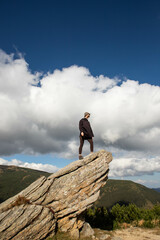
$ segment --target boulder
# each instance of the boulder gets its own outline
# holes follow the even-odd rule
[[[104,150],[100,150],[100,151],[87,155],[84,159],[75,161],[65,167],[47,178],[43,177],[40,178],[18,194],[11,198],[0,204],[0,240],[9,239],[17,240],[22,239],[28,240],[26,239],[43,239],[49,236],[54,236],[57,230],[64,232],[69,232],[73,235],[79,236],[79,231],[83,226],[85,221],[83,218],[82,213],[94,203],[98,198],[100,193],[100,189],[107,181],[109,169],[109,164],[112,159],[112,154]]]
[[[80,237],[82,238],[83,236],[85,238],[94,236],[94,231],[91,227],[90,224],[85,222],[82,229],[80,233]]]

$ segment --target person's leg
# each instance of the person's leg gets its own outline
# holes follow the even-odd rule
[[[81,155],[84,142],[84,138],[83,140],[82,136],[80,136],[80,142],[79,151],[79,155]]]
[[[93,139],[87,139],[90,144],[90,150],[92,154],[93,151]]]

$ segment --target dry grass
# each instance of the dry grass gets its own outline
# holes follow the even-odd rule
[[[16,202],[12,203],[12,207],[21,205],[26,204],[24,205],[29,204],[30,204],[30,200],[24,197],[25,196],[20,196],[20,194],[15,201]]]

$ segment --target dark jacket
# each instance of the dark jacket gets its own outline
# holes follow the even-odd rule
[[[92,139],[90,138],[94,137],[94,135],[92,129],[90,125],[90,123],[87,118],[83,118],[79,121],[79,125],[80,135],[81,137],[81,132],[85,133],[84,134],[83,138],[86,139]]]

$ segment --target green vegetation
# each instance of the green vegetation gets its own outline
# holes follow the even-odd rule
[[[42,176],[48,176],[51,174],[44,172],[26,168],[22,168],[13,166],[6,166],[0,165],[0,203],[13,196],[21,191],[27,187],[33,182]]]
[[[100,197],[93,206],[100,207],[112,208],[117,202],[121,205],[127,205],[131,203],[132,203],[139,207],[150,208],[151,208],[156,204],[160,203],[160,193],[152,189],[150,189],[140,184],[135,183],[131,181],[123,180],[108,180],[106,185],[101,189]]]
[[[123,223],[127,224],[131,224],[135,226],[137,226],[151,228],[158,226],[160,226],[160,204],[156,205],[151,209],[138,208],[135,204],[130,204],[127,206],[117,204],[113,206],[111,210],[109,210],[104,207],[99,208],[95,207],[91,208],[86,211],[86,215],[85,217],[86,221],[90,223],[92,227],[96,228],[107,229],[105,230],[110,230],[118,228],[123,227]]]
[[[160,227],[160,204],[156,205],[151,209],[138,208],[135,204],[129,204],[128,206],[116,204],[116,205],[111,208],[113,209],[107,209],[104,207],[93,207],[86,210],[85,215],[85,221],[89,223],[94,228],[104,230],[108,230],[108,234],[110,234],[109,230],[114,230],[116,229],[130,227],[131,225],[137,227],[149,228]],[[58,232],[55,236],[51,238],[47,238],[46,240],[69,240],[71,239],[68,233],[64,233]],[[93,238],[88,238],[88,240],[90,239],[91,240]]]

